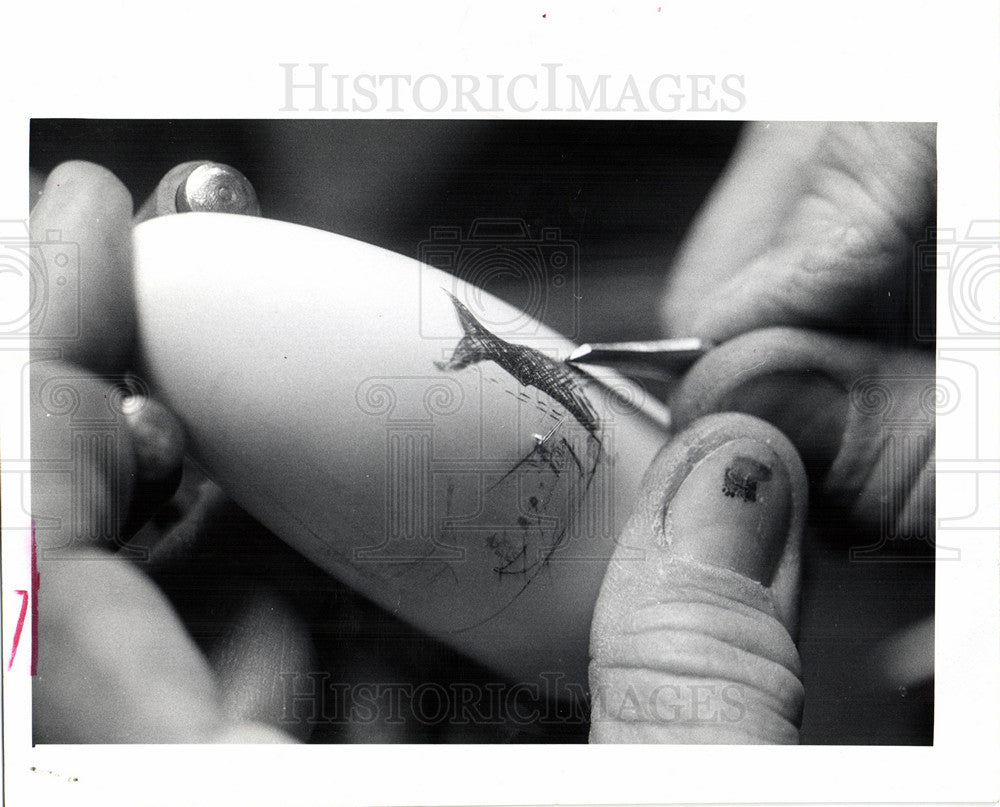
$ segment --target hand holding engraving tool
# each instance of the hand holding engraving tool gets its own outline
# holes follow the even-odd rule
[[[707,432],[695,432],[692,436],[679,438],[678,447],[686,447],[687,452],[684,458],[671,453],[665,463],[655,466],[650,476],[651,481],[672,479],[681,484],[671,489],[671,483],[665,486],[673,491],[672,504],[667,504],[665,499],[659,497],[659,505],[655,500],[652,508],[654,512],[651,532],[654,543],[659,532],[656,526],[656,514],[657,508],[664,514],[662,534],[665,540],[668,535],[677,535],[676,526],[685,522],[678,513],[710,514],[710,510],[703,508],[696,495],[693,505],[688,495],[696,488],[702,487],[702,484],[685,486],[680,480],[684,479],[696,481],[700,480],[704,485],[704,491],[714,490],[716,496],[733,505],[749,506],[764,502],[770,498],[774,503],[775,489],[768,487],[782,476],[775,469],[790,463],[773,463],[770,455],[760,455],[751,450],[752,446],[741,446],[739,453],[715,456],[710,446],[711,440],[706,441]],[[454,540],[459,531],[455,529],[456,516],[462,516],[462,512],[456,513],[449,505],[464,496],[468,500],[476,501],[476,497],[482,497],[482,492],[488,488],[506,494],[512,494],[511,486],[523,487],[526,470],[539,476],[549,474],[549,484],[567,479],[564,490],[579,484],[580,479],[579,468],[588,466],[579,462],[581,453],[585,455],[588,445],[590,432],[585,425],[587,418],[580,419],[571,416],[568,409],[560,415],[553,405],[549,413],[557,416],[548,418],[549,422],[543,422],[537,425],[544,427],[536,430],[532,427],[536,424],[528,424],[529,439],[524,453],[519,456],[518,463],[512,464],[509,460],[502,465],[498,462],[494,467],[480,462],[463,463],[463,457],[450,450],[454,446],[445,446],[446,450],[440,453],[435,452],[431,457],[452,461],[451,465],[444,465],[444,473],[466,473],[471,469],[479,471],[469,476],[478,477],[478,488],[469,486],[462,490],[460,485],[449,486],[445,484],[440,496],[443,501],[443,511],[454,519],[448,526],[453,528],[450,534],[444,531],[442,536],[445,540],[434,542],[434,551],[460,548],[454,543],[448,543],[448,539]],[[391,394],[399,389],[386,385],[373,384],[366,391],[367,395],[355,396],[355,403],[362,402],[372,413],[379,412],[386,416],[385,430],[382,436],[386,450],[383,455],[386,460],[382,467],[384,481],[390,478],[384,471],[400,467],[388,461],[394,449],[397,457],[402,457],[407,460],[418,460],[425,456],[412,449],[413,446],[420,446],[422,435],[416,434],[413,427],[441,415],[449,409],[448,403],[449,397],[444,394],[427,396],[420,401],[421,406],[406,406],[407,403],[416,404],[415,396],[411,392],[403,396],[386,394],[387,389]],[[602,638],[607,638],[609,632],[599,626],[618,626],[617,629],[626,629],[630,626],[615,621],[622,611],[616,611],[613,606],[616,600],[633,595],[644,596],[645,592],[634,584],[636,578],[621,574],[621,570],[628,571],[629,568],[636,570],[649,569],[640,565],[630,567],[623,562],[632,562],[625,551],[631,548],[632,543],[627,536],[637,534],[626,529],[615,551],[615,559],[612,568],[619,571],[609,576],[604,586],[595,627],[594,639],[595,643],[594,652],[596,658],[609,660],[609,666],[617,669],[628,668],[635,670],[635,675],[639,675],[643,669],[641,662],[637,667],[633,662],[643,659],[615,657],[613,652],[617,649],[612,645],[608,654],[599,644]],[[668,565],[678,557],[684,558],[686,565],[707,561],[706,566],[724,569],[729,568],[736,572],[735,578],[745,578],[753,580],[755,574],[765,575],[772,565],[768,560],[769,551],[757,555],[759,562],[754,560],[744,561],[739,559],[743,553],[731,551],[734,546],[742,546],[746,543],[741,537],[735,541],[723,539],[727,532],[720,523],[714,526],[702,524],[707,527],[702,533],[710,538],[714,537],[719,540],[709,540],[704,553],[696,547],[693,551],[683,552],[684,546],[683,535],[678,546],[671,542],[668,552],[662,558]],[[451,335],[450,344],[443,348],[433,360],[435,371],[443,376],[466,373],[479,369],[484,371],[485,383],[494,383],[490,378],[496,378],[496,386],[501,386],[501,378],[495,368],[501,366],[494,358],[482,359],[472,362],[465,362],[464,351],[458,355],[461,367],[449,368],[456,354],[456,350],[463,339],[470,336],[470,329],[462,326],[460,315],[456,318],[456,308],[449,300],[450,308],[446,306],[431,317],[434,321],[443,322],[448,315],[454,318],[450,322],[458,326]],[[486,538],[486,543],[492,553],[493,570],[499,579],[503,581],[505,575],[511,574],[523,580],[535,569],[528,564],[523,563],[525,543],[518,545],[516,541],[512,541],[509,531],[493,531]],[[299,416],[307,419],[309,428],[301,430],[300,435],[304,435],[293,447],[298,451],[300,464],[307,464],[316,454],[314,443],[317,431],[326,428],[331,428],[331,421],[336,421],[336,412],[331,419],[327,411],[321,412],[316,409],[309,409]],[[528,340],[511,338],[503,333],[490,320],[487,312],[474,308],[473,314],[483,330],[499,341],[510,346],[525,348],[545,354],[543,349],[525,344]],[[645,517],[649,515],[650,510],[648,506],[650,497],[657,499],[661,494],[651,493],[648,486],[640,498],[640,503],[632,523],[639,523],[639,534],[634,542],[640,550],[635,558],[641,560],[644,556],[641,549],[648,546],[650,540],[648,532],[644,532],[641,526]],[[712,645],[715,649],[711,655],[719,659],[723,669],[732,664],[733,659],[742,660],[742,655],[730,652],[744,640],[742,634],[735,638],[729,633],[717,637],[722,641]],[[737,696],[732,690],[716,690],[716,696],[721,699],[725,708],[725,713],[727,720],[735,716],[738,720],[747,714],[760,715],[761,713],[752,710],[744,711]],[[396,532],[387,530],[383,533],[391,538],[389,545],[400,535],[421,535],[421,511],[409,511],[418,517],[409,519],[399,519],[395,522]],[[657,658],[651,660],[660,666],[655,669],[662,669],[665,663],[668,666],[676,660],[678,668],[686,658],[683,653],[670,655],[673,651],[654,640],[651,644],[647,643],[645,647],[652,648]],[[765,507],[758,513],[764,520],[755,520],[752,534],[772,536],[778,532],[771,516],[775,512]],[[247,436],[223,434],[221,440],[228,440],[236,449],[237,460],[252,456],[257,447],[250,445]],[[262,487],[269,485],[280,489],[281,485],[273,481],[272,477],[289,466],[298,471],[298,466],[286,464],[276,470],[266,467],[256,472],[256,482]],[[208,389],[214,396],[219,393],[211,387],[223,387],[227,385],[234,374],[233,370],[227,364],[202,389]],[[233,420],[231,401],[225,400],[225,407],[220,407],[218,411],[205,418],[205,423],[216,424],[227,419]],[[519,490],[512,496],[508,496],[509,500],[520,501],[527,497],[527,504],[530,509],[543,505],[541,498],[529,490]],[[503,418],[493,418],[483,423],[488,424],[478,432],[491,438],[493,432],[503,432],[506,424]],[[659,704],[666,707],[665,711],[653,716],[657,719],[676,722],[684,716],[673,708],[678,704]],[[513,602],[520,602],[531,589],[546,581],[542,575],[531,576],[531,582],[522,585],[520,594]],[[776,714],[781,719],[771,724],[779,729],[779,733],[787,737],[782,721],[789,722],[788,700]],[[88,730],[92,733],[95,726],[99,729],[106,726],[108,722],[80,720],[73,725],[79,725],[85,734]],[[254,331],[250,329],[248,338],[259,341],[259,347],[266,348],[268,331],[264,330]],[[265,413],[271,417],[269,425],[280,420],[287,409],[283,406],[275,406]],[[327,490],[329,496],[339,496],[344,492],[336,485],[340,480],[329,475]],[[479,642],[504,642],[508,638],[503,635],[493,636],[488,633],[480,633],[475,640]],[[88,637],[82,644],[87,651],[97,648],[96,657],[101,658],[98,637]],[[189,240],[185,239],[180,250],[182,259],[188,257],[185,248],[201,246],[199,239]],[[302,397],[299,389],[290,384],[285,400],[300,401]],[[608,448],[608,440],[604,439],[598,453],[598,464],[612,454]],[[678,462],[694,463],[695,469],[686,474],[682,471],[668,472],[672,468],[678,467]],[[523,513],[519,516],[525,520],[523,524],[519,518],[518,527],[530,527],[533,523],[533,510],[529,510],[527,514]],[[534,391],[530,386],[525,390],[502,390],[510,397],[516,397],[523,402],[518,393],[529,395]],[[571,428],[579,430],[574,433],[561,435],[562,442],[553,443],[553,438],[560,434],[565,423]],[[191,344],[196,344],[201,349],[207,344],[212,345],[215,332],[201,340],[192,340]],[[246,305],[245,301],[240,299],[241,284],[237,284],[229,291],[235,291],[235,305]],[[204,335],[208,329],[205,321],[212,321],[213,312],[208,312],[209,316],[195,325]],[[165,271],[170,272],[183,260],[159,264]],[[492,340],[484,339],[483,341],[502,353],[505,349]],[[571,467],[571,462],[578,470],[577,474],[571,477],[566,475],[565,469]],[[244,474],[248,480],[248,485],[252,488],[255,480],[249,478],[253,472],[248,466]],[[298,514],[294,509],[283,515],[290,521],[298,518]],[[119,713],[124,715],[122,722],[128,723],[132,713],[118,708]],[[226,260],[216,254],[212,265],[226,265]],[[81,596],[74,604],[88,603],[86,587]],[[656,584],[664,580],[655,576],[642,578],[651,581],[655,591]],[[787,613],[776,608],[776,618],[783,622]],[[775,451],[774,446],[766,437],[757,441],[767,445],[770,450]],[[416,478],[422,479],[421,475],[401,474],[396,479]],[[293,475],[286,480],[290,485],[298,482],[301,478]],[[623,682],[620,678],[608,682],[612,689]],[[710,354],[709,358],[720,356],[724,357],[725,353],[721,349]],[[406,564],[400,562],[397,553],[393,566],[398,569]],[[188,713],[182,707],[177,714],[170,716],[183,718]],[[171,324],[161,319],[158,326],[170,330]],[[641,451],[633,457],[638,462],[646,463]],[[660,690],[660,694],[675,692],[672,685]],[[540,568],[544,571],[556,565],[553,563],[543,563]],[[163,626],[166,632],[173,641],[173,629],[168,626]],[[622,717],[629,718],[628,714],[619,713],[611,715],[616,720]],[[563,392],[572,394],[573,386],[563,386]],[[400,510],[391,510],[387,507],[384,512],[407,513],[406,509]],[[197,370],[204,377],[208,377],[208,369],[202,368]],[[94,344],[99,344],[102,335],[95,332]],[[604,406],[596,406],[600,418],[605,410]],[[785,692],[794,692],[794,686],[780,688]],[[776,585],[781,576],[777,574],[772,580],[772,586]],[[541,630],[535,630],[534,637],[548,629],[542,625]],[[136,715],[136,719],[140,722],[147,720],[145,715]],[[719,404],[719,399],[715,397],[710,399],[713,406]],[[261,405],[261,400],[253,401],[253,406],[259,409]],[[546,545],[539,541],[533,547],[535,550]],[[760,735],[759,731],[748,731],[747,736]],[[123,320],[129,315],[130,311],[126,310],[121,312]],[[470,526],[469,519],[465,519],[465,525],[458,524],[466,529]],[[326,333],[316,327],[312,332],[315,339],[315,333]],[[267,254],[272,257],[278,252],[271,248]],[[237,376],[246,369],[240,366],[235,372]],[[414,463],[409,467],[416,468],[425,467],[419,463]],[[356,355],[353,344],[348,352],[352,356]],[[729,578],[728,584],[736,585],[737,579]],[[598,690],[597,695],[601,697],[600,682],[594,687]],[[411,495],[413,488],[404,489],[405,495]],[[778,662],[785,670],[789,670],[789,665],[784,663]],[[390,482],[382,487],[395,490]],[[436,585],[435,579],[431,579],[427,587]],[[642,649],[643,645],[639,643],[634,646],[635,650]],[[613,398],[605,399],[600,402],[610,404]],[[410,568],[422,566],[419,562],[411,564]],[[697,470],[705,465],[705,472],[700,474]],[[714,376],[709,374],[704,377],[710,382]],[[441,566],[437,564],[436,569],[432,566],[433,571],[441,571]],[[225,431],[229,428],[223,422],[221,431]],[[364,569],[359,567],[358,575],[364,575]],[[294,258],[302,258],[301,253],[295,252]],[[180,388],[183,382],[175,381],[176,386]],[[775,546],[769,541],[760,545]],[[551,654],[553,658],[558,652],[557,647]],[[105,707],[106,703],[97,703],[97,707]],[[615,740],[615,734],[604,736]],[[513,474],[509,471],[520,463]],[[603,739],[599,734],[595,734],[594,739]],[[557,398],[550,395],[551,400],[558,403]],[[435,410],[428,414],[428,405]],[[621,734],[618,738],[627,739],[627,735]],[[329,458],[325,457],[320,462],[327,463]],[[552,548],[553,544],[550,538],[547,545]],[[506,618],[510,613],[504,612],[501,617]],[[653,626],[659,631],[664,625]],[[42,226],[43,221],[40,217],[38,226]],[[67,603],[75,598],[64,598]],[[681,613],[686,613],[686,608],[680,608]],[[443,369],[439,367],[438,363],[446,365]],[[392,497],[387,496],[385,501],[391,501]],[[470,514],[475,518],[480,512]],[[698,683],[703,683],[705,678],[700,678]],[[243,387],[238,389],[247,390],[253,388]],[[508,611],[515,611],[513,604]],[[349,501],[351,497],[343,497],[345,501]],[[783,661],[788,661],[789,657],[785,655]],[[403,410],[399,407],[402,398]],[[559,484],[555,484],[552,488],[559,488]],[[447,572],[441,572],[441,577],[445,576]],[[275,281],[280,285],[282,278]],[[372,333],[370,327],[365,333]],[[376,550],[386,548],[375,546]],[[536,550],[535,558],[540,555]],[[280,263],[283,269],[286,263]],[[312,287],[310,291],[315,291],[316,287]],[[556,544],[557,550],[562,544]],[[577,449],[584,449],[579,454]],[[475,521],[470,525],[475,528]],[[668,530],[668,523],[673,526]],[[784,601],[780,596],[777,601]],[[587,483],[593,487],[594,482]],[[778,501],[782,498],[779,492]],[[121,261],[117,261],[119,269]],[[233,298],[231,293],[227,299]],[[227,277],[233,277],[231,272]],[[184,322],[178,324],[181,328]],[[158,680],[155,675],[152,680]],[[355,563],[358,567],[363,564]],[[196,252],[196,248],[189,251]],[[324,327],[331,327],[327,323]],[[325,466],[328,471],[330,465]],[[558,481],[551,478],[558,477]],[[764,527],[762,531],[757,527]],[[426,554],[423,559],[428,560]],[[606,697],[603,702],[608,703]],[[148,241],[144,248],[149,246]],[[790,540],[786,547],[791,545]],[[546,556],[542,551],[541,556]],[[678,633],[677,638],[682,638]],[[677,646],[683,650],[683,646]],[[72,662],[68,665],[72,668]]]
[[[948,311],[935,312],[941,270],[936,225],[936,129],[927,123],[770,123],[748,124],[730,165],[691,228],[669,273],[661,308],[665,335],[711,339],[720,345],[692,367],[671,398],[671,411],[680,427],[712,412],[740,411],[768,420],[789,437],[804,459],[822,522],[815,525],[825,558],[809,589],[813,612],[849,606],[858,615],[851,645],[814,643],[808,676],[820,686],[842,685],[841,671],[852,670],[856,688],[873,691],[867,708],[847,698],[826,716],[816,708],[803,736],[843,743],[878,735],[930,743],[933,705],[934,561],[954,553],[935,537],[935,422],[946,416],[955,424],[979,418],[975,395],[960,394],[953,379],[971,379],[959,363],[943,362],[934,352],[937,313],[964,334],[984,310],[995,310],[995,295],[971,290],[990,262],[950,266],[968,284],[970,297],[951,298]],[[839,593],[853,588],[867,576],[878,593],[871,599],[853,602]],[[983,235],[995,241],[995,224]],[[890,663],[889,650],[904,654]]]
[[[742,148],[692,232],[671,275],[663,306],[667,334],[717,340],[720,346],[697,360],[670,401],[677,422],[702,430],[707,413],[737,411],[759,415],[780,427],[803,454],[828,518],[843,526],[828,535],[850,544],[851,557],[933,558],[933,409],[927,405],[939,394],[932,352],[904,342],[933,333],[934,274],[918,264],[924,224],[933,222],[934,162],[933,126],[872,124],[768,125],[749,126]],[[679,613],[696,606],[683,595],[683,575],[664,546],[660,565],[631,568],[612,562],[595,616],[591,681],[596,697],[591,740],[690,741],[759,741],[761,728],[775,741],[796,740],[797,660],[787,642],[770,644],[771,654],[750,651],[746,692],[770,692],[769,718],[728,724],[726,717],[744,714],[723,696],[704,713],[724,718],[699,725],[685,724],[677,681],[663,651],[675,646],[696,670],[699,656],[687,653],[712,632],[710,619],[692,633]],[[881,719],[896,711],[898,686],[919,687],[915,705],[932,702],[926,688],[933,677],[933,617],[878,642],[879,631],[887,631],[884,607],[875,622],[866,622],[871,655],[859,641],[851,661],[874,694],[870,711]],[[680,341],[583,347],[571,359],[655,376],[672,375]],[[756,466],[735,459],[725,470],[724,494],[735,499],[747,490]],[[682,432],[650,473],[668,487],[689,432]],[[838,736],[857,736],[858,705],[846,700]],[[639,533],[656,535],[662,492],[655,492]],[[921,616],[909,604],[892,618],[898,626]],[[879,606],[894,583],[885,572],[879,582]],[[707,601],[711,585],[696,584],[697,602]],[[614,708],[627,697],[639,707],[625,713]],[[645,696],[669,691],[673,700]],[[678,511],[679,494],[665,507]],[[765,634],[747,631],[755,642]],[[643,677],[627,672],[639,665]],[[725,602],[735,602],[730,586]]]
[[[731,165],[682,248],[663,297],[663,322],[667,333],[715,340],[721,344],[691,369],[672,400],[675,417],[684,423],[713,411],[741,411],[769,420],[793,439],[826,503],[850,514],[861,530],[906,537],[910,547],[933,547],[935,399],[944,392],[935,370],[934,339],[937,271],[928,271],[927,257],[934,254],[936,169],[934,124],[894,123],[771,124],[749,126]]]

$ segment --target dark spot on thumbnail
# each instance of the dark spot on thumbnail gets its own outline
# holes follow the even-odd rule
[[[755,502],[757,497],[757,488],[759,483],[766,482],[772,478],[771,470],[761,463],[748,457],[738,456],[725,471],[724,476],[723,493],[728,497],[739,498],[747,502]]]

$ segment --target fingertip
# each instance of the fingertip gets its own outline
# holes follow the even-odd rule
[[[32,310],[32,335],[34,348],[58,349],[64,359],[103,372],[124,369],[131,355],[135,319],[131,270],[131,237],[132,197],[123,184],[109,170],[84,160],[62,163],[49,174],[40,198],[31,214],[30,226],[36,286]]]
[[[224,631],[207,647],[208,658],[222,686],[224,707],[232,720],[249,721],[272,728],[279,728],[291,737],[304,742],[312,734],[313,722],[309,717],[318,707],[317,698],[307,692],[292,699],[286,698],[287,682],[305,681],[317,667],[317,653],[306,624],[285,594],[276,588],[262,585],[233,603],[233,611]]]
[[[666,555],[732,571],[769,589],[781,621],[793,636],[797,629],[801,547],[808,509],[808,484],[803,464],[794,446],[782,432],[762,419],[739,413],[720,413],[702,417],[687,426],[655,460],[643,485],[652,492],[655,505],[649,527]]]
[[[158,482],[176,474],[182,464],[185,447],[185,434],[180,420],[159,401],[138,393],[124,400],[122,406],[125,422],[131,434],[135,455],[136,473],[139,480],[145,482]]]
[[[667,506],[664,518],[666,543],[676,556],[732,570],[765,586],[770,585],[787,543],[793,509],[792,472],[779,454],[768,444],[776,438],[735,434],[716,448],[709,448],[694,464]]]
[[[826,128],[818,123],[752,122],[744,126],[735,151],[691,227],[672,264],[660,303],[660,323],[666,335],[674,337],[694,336],[720,341],[739,332],[744,325],[734,322],[748,316],[766,323],[766,314],[733,299],[734,292],[741,294],[744,286],[757,280],[749,266],[769,251],[790,204],[801,187],[803,167]],[[774,292],[773,284],[765,279],[768,292]],[[754,305],[767,304],[767,294],[763,303],[754,297]]]
[[[132,198],[130,193],[121,181],[108,169],[98,164],[82,160],[71,160],[59,164],[48,174],[43,191],[43,198],[59,193],[64,194],[100,194],[93,200],[105,212],[115,212],[122,211],[130,218],[132,211]]]
[[[285,732],[273,726],[255,721],[245,721],[240,723],[228,726],[213,736],[208,742],[215,744],[236,744],[240,745],[257,744],[298,744],[298,740]]]

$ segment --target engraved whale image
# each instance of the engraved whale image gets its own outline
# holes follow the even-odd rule
[[[538,350],[504,341],[487,330],[453,294],[446,292],[454,305],[465,333],[448,362],[437,362],[439,369],[456,370],[483,360],[495,361],[521,383],[542,390],[560,402],[587,430],[596,435],[599,428],[597,415],[572,370],[566,365],[553,360]]]
[[[529,498],[530,513],[518,515],[514,530],[492,532],[486,540],[498,559],[494,569],[498,575],[522,575],[523,582],[513,599],[521,595],[550,561],[566,536],[582,498],[588,494],[601,456],[600,420],[586,393],[580,376],[571,368],[536,349],[504,340],[489,331],[455,295],[446,292],[453,303],[464,333],[447,361],[434,363],[440,370],[458,371],[481,362],[492,361],[524,387],[532,388],[549,397],[565,410],[545,434],[532,434],[533,446],[487,490],[492,493],[515,473],[530,473],[536,494]],[[572,518],[548,520],[550,527],[544,526],[553,497],[567,486],[570,499],[567,510]],[[570,438],[564,434],[568,417],[572,417],[586,432],[584,453],[574,448]],[[510,512],[521,513],[519,489],[515,489]],[[562,473],[577,474],[581,482],[563,484]],[[549,470],[553,478],[545,482],[540,471]]]

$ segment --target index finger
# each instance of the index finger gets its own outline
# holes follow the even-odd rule
[[[123,184],[110,171],[89,162],[74,161],[58,165],[48,176],[41,196],[30,216],[30,232],[36,269],[34,294],[45,296],[32,308],[32,347],[35,351],[53,349],[58,357],[98,372],[123,371],[130,362],[134,342],[135,326],[131,258],[132,197]]]
[[[915,295],[911,271],[915,245],[933,215],[936,180],[934,124],[894,123],[775,123],[750,126],[731,165],[693,228],[675,265],[661,307],[663,322],[669,334],[708,338],[720,342],[751,330],[774,326],[821,327],[884,336],[886,328],[907,329],[916,304],[933,303],[933,293]]]

